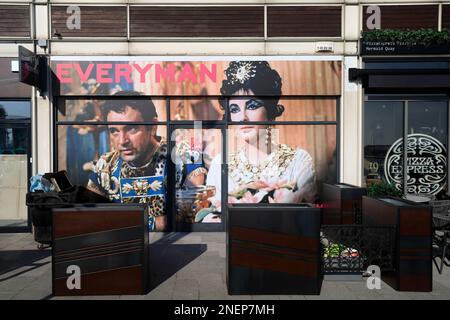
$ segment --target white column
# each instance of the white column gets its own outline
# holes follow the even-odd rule
[[[53,132],[52,114],[51,110],[52,106],[48,98],[42,98],[36,90],[34,90],[36,94],[35,99],[35,106],[33,111],[35,112],[35,120],[33,133],[35,137],[34,141],[35,145],[35,153],[34,158],[36,162],[34,167],[36,171],[33,173],[39,173],[39,174],[53,171],[53,153],[52,130]]]
[[[362,119],[361,86],[348,80],[348,72],[349,68],[354,68],[358,67],[358,56],[344,56],[343,79],[343,93],[341,101],[341,123],[340,138],[341,147],[340,164],[341,182],[357,185],[361,185],[362,179],[362,158],[363,154],[362,149]]]

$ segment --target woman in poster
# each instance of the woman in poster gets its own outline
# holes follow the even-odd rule
[[[226,77],[222,82],[221,93],[223,97],[220,101],[222,107],[228,109],[229,121],[236,122],[245,122],[245,124],[232,125],[233,130],[229,132],[228,139],[237,138],[239,147],[230,152],[228,159],[228,203],[256,203],[260,202],[285,203],[314,202],[316,191],[316,182],[315,171],[312,158],[308,152],[299,148],[294,148],[276,141],[276,130],[267,124],[259,124],[262,122],[273,121],[284,112],[284,107],[278,103],[282,90],[282,80],[277,71],[271,68],[267,61],[233,61],[225,71]],[[220,207],[221,173],[220,169],[221,155],[217,155],[214,159],[207,177],[207,185],[213,185],[216,189],[216,195],[211,199],[216,207]],[[205,220],[220,218],[211,214]]]

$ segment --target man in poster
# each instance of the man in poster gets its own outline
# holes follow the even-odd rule
[[[139,93],[132,91],[122,91],[114,95],[119,96],[130,96],[130,99],[119,99],[105,104],[104,116],[108,123],[108,130],[112,151],[103,154],[96,163],[93,172],[90,176],[87,188],[107,197],[114,202],[129,203],[147,203],[149,207],[149,229],[159,231],[164,230],[166,226],[165,203],[165,185],[167,150],[167,145],[156,135],[157,125],[139,124],[139,122],[156,122],[158,116],[153,102],[149,99],[136,99]]]

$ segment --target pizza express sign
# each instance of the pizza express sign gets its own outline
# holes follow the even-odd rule
[[[409,134],[407,141],[407,192],[411,194],[430,194],[434,195],[443,189],[446,183],[447,173],[447,152],[444,146],[437,140],[430,136],[422,134]],[[387,181],[394,184],[401,191],[403,183],[403,139],[401,138],[394,143],[388,151],[385,159],[384,168],[385,177]]]

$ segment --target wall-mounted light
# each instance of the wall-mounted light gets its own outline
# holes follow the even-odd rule
[[[48,43],[47,39],[38,39],[37,44],[40,48],[45,49],[48,47]]]

